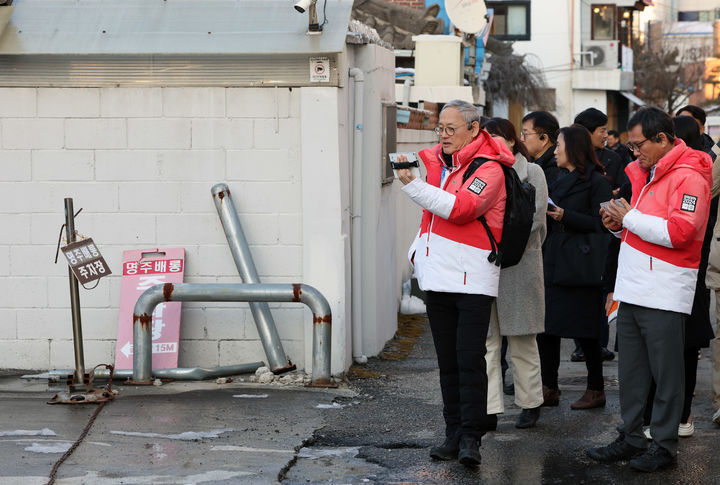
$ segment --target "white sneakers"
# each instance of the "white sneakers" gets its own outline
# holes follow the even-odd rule
[[[713,414],[712,419],[712,421],[717,424],[720,424],[720,409],[719,409]]]
[[[692,418],[689,418],[688,423],[680,423],[678,430],[678,433],[679,437],[689,437],[693,435],[694,433],[694,425],[692,421]]]
[[[680,423],[678,429],[678,437],[689,437],[693,435],[695,430],[694,425],[692,421],[692,417],[690,417],[687,423]],[[643,432],[647,440],[651,441],[652,439],[649,426],[643,427]],[[720,411],[716,412],[720,420]]]

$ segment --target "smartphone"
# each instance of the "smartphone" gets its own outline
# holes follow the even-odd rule
[[[393,153],[387,154],[396,179],[397,177],[397,170],[402,169],[409,169],[415,178],[420,178],[420,165],[417,153],[409,152],[403,152],[399,153]]]
[[[554,211],[556,210],[556,206],[552,204],[548,203],[547,207],[547,211]]]

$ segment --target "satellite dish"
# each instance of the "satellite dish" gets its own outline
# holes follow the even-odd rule
[[[461,31],[466,33],[473,34],[481,32],[485,27],[487,23],[486,15],[487,11],[484,0],[445,0],[445,9],[453,25]]]

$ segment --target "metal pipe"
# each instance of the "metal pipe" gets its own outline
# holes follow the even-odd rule
[[[351,281],[352,347],[352,356],[357,363],[367,363],[367,358],[363,353],[363,348],[362,277],[362,208],[363,138],[364,74],[361,69],[354,67],[349,69],[349,76],[354,79],[355,86],[354,95],[354,131],[352,169],[351,234]]]
[[[260,367],[265,366],[264,362],[253,362],[253,363],[216,367],[218,368],[199,368],[201,367],[189,368],[152,369],[152,378],[161,378],[179,380],[204,380],[214,378],[230,376],[242,374],[253,373]],[[114,370],[114,379],[128,379],[133,377],[133,369]],[[102,368],[94,371],[94,377],[100,379],[105,379],[109,378],[110,373],[109,369]],[[52,370],[51,375],[57,372]]]
[[[219,216],[234,260],[239,274],[245,284],[261,284],[260,280],[236,210],[228,186],[222,182],[212,186],[211,192]],[[296,368],[288,359],[285,353],[268,304],[264,301],[252,301],[249,305],[271,370],[275,373],[282,373]]]
[[[72,270],[68,265],[68,271],[70,294],[73,334],[75,365],[75,369],[73,377],[73,384],[77,386],[82,386],[85,372],[83,342],[81,320],[81,316],[78,281],[74,275]],[[74,213],[73,198],[65,198],[64,201],[66,232],[66,239],[68,245],[75,242]]]
[[[332,319],[330,305],[321,293],[311,286],[302,284],[168,284],[151,286],[139,297],[135,306],[133,318],[133,340],[134,344],[133,363],[133,381],[140,383],[150,382],[153,372],[151,368],[152,360],[151,330],[153,309],[160,303],[170,301],[187,301],[208,302],[213,301],[234,302],[300,302],[308,306],[313,313],[313,359],[311,385],[320,387],[333,386],[331,379],[331,329]]]
[[[410,91],[413,79],[409,77],[406,77],[403,84],[403,89],[402,106],[408,107],[409,105]]]

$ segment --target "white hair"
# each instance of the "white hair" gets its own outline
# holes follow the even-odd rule
[[[440,113],[451,107],[457,109],[460,113],[466,123],[470,124],[475,121],[480,122],[481,117],[479,109],[475,106],[469,102],[457,99],[455,99],[445,103]]]

